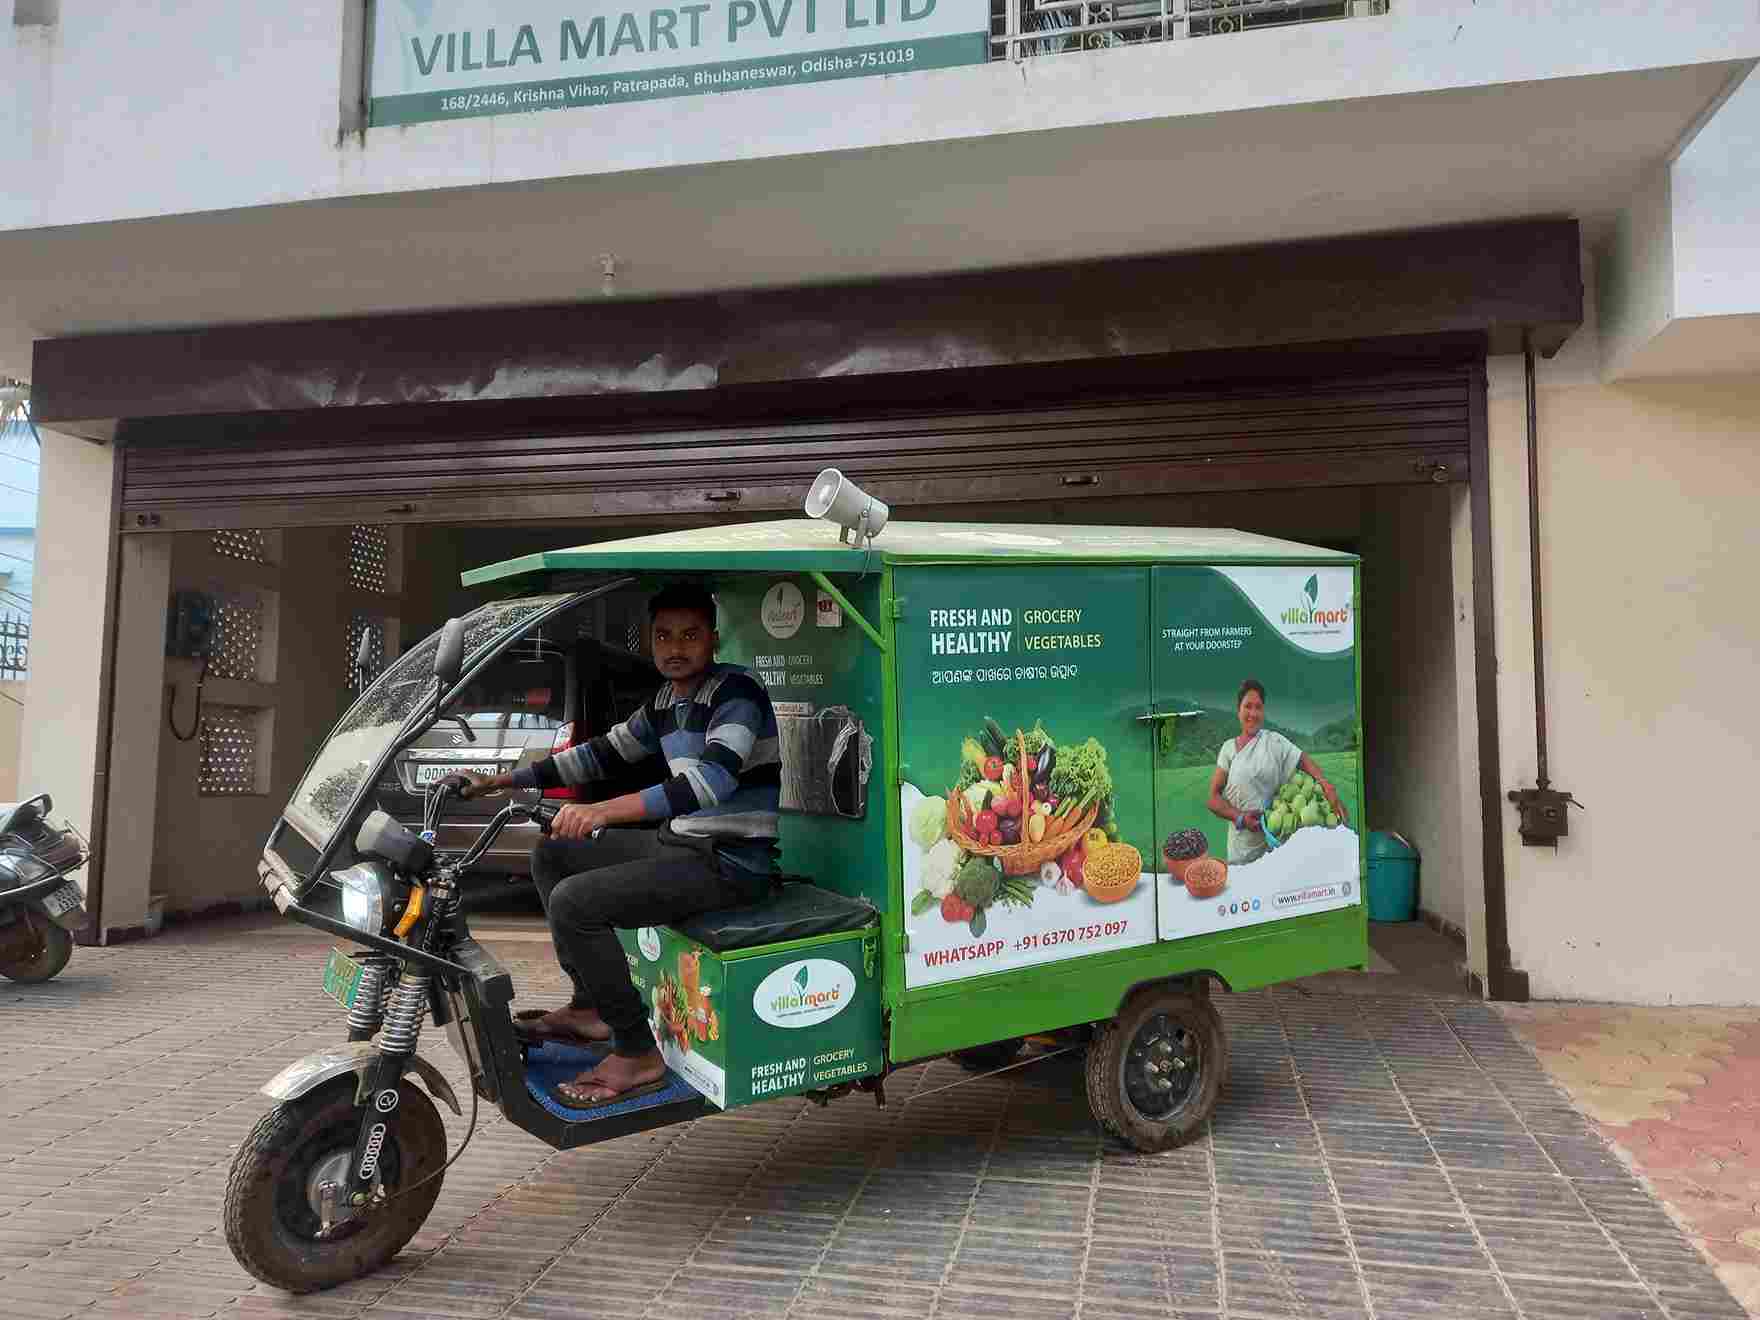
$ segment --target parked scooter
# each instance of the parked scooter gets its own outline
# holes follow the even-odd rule
[[[16,982],[35,983],[50,980],[67,965],[73,950],[73,932],[87,920],[83,890],[69,876],[86,864],[87,850],[78,832],[52,815],[52,799],[45,793],[15,806],[0,806],[0,908],[0,974]]]

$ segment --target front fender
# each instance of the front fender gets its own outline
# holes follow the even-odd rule
[[[290,1064],[261,1088],[262,1093],[278,1101],[292,1100],[339,1076],[352,1072],[364,1079],[367,1070],[378,1057],[378,1047],[371,1040],[336,1045],[316,1052]],[[450,1083],[436,1067],[415,1054],[408,1060],[407,1069],[417,1075],[431,1094],[446,1103],[456,1115],[462,1115],[461,1106]]]

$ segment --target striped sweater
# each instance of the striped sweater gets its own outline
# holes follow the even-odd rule
[[[641,792],[648,819],[670,819],[675,833],[713,838],[721,852],[748,866],[769,871],[778,828],[781,766],[776,718],[767,692],[750,672],[738,666],[712,663],[694,694],[680,698],[670,681],[625,722],[581,744],[515,772],[515,786],[544,788],[584,784],[604,777],[617,762],[632,764],[658,754],[666,761],[671,777]]]

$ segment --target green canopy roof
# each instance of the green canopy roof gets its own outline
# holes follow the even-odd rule
[[[531,554],[464,573],[464,585],[477,585],[541,571],[766,571],[856,574],[882,563],[1104,562],[1109,563],[1355,563],[1356,556],[1251,533],[1222,529],[905,522],[890,522],[867,551],[839,544],[837,527],[821,520],[799,519],[692,529]]]

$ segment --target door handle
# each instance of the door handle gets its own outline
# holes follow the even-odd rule
[[[1138,722],[1157,722],[1174,719],[1199,716],[1204,712],[1197,710],[1179,711],[1161,712],[1151,711],[1143,715],[1136,717]]]

